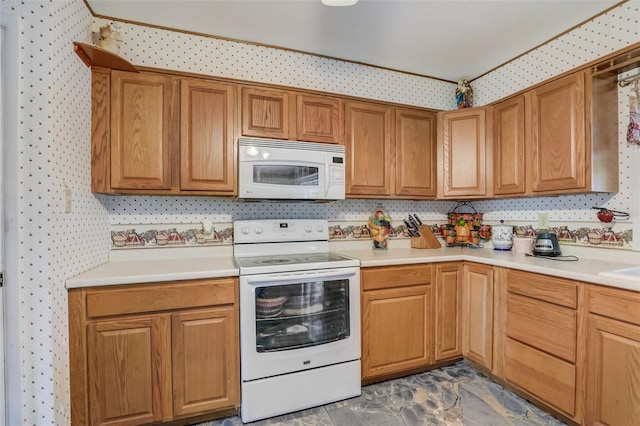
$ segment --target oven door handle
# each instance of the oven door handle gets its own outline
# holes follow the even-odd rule
[[[355,273],[353,269],[338,269],[334,270],[330,270],[321,272],[314,271],[304,272],[296,272],[277,274],[270,274],[267,276],[254,275],[256,276],[248,276],[246,279],[247,283],[272,283],[276,282],[280,283],[285,280],[294,280],[308,278],[312,278],[318,280],[330,278],[353,276]]]

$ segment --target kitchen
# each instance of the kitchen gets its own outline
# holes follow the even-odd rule
[[[95,20],[82,1],[45,3],[31,2],[2,2],[3,20],[15,16],[25,27],[23,34],[15,38],[25,53],[17,67],[17,75],[34,75],[39,77],[25,85],[16,97],[22,112],[18,136],[25,141],[24,150],[15,154],[15,164],[25,166],[15,183],[17,189],[15,239],[21,242],[15,252],[20,288],[7,288],[8,357],[10,365],[22,367],[6,373],[11,389],[22,389],[9,395],[9,406],[19,407],[12,424],[67,423],[69,414],[67,291],[64,284],[67,279],[107,261],[111,247],[110,234],[112,227],[131,224],[157,224],[204,223],[207,230],[214,224],[230,223],[239,218],[251,219],[288,217],[325,219],[337,223],[365,222],[379,201],[354,199],[328,204],[243,204],[219,198],[193,197],[113,196],[95,195],[90,192],[90,73],[71,51],[72,41],[88,40],[89,29]],[[277,59],[278,66],[260,71],[249,71],[239,58],[246,51],[269,58],[274,54],[270,49],[219,42],[216,48],[229,52],[218,65],[206,64],[178,53],[167,55],[167,51],[184,52],[186,46],[206,53],[214,50],[208,39],[122,23],[122,30],[129,40],[139,40],[138,44],[131,43],[121,52],[135,64],[176,70],[182,66],[189,72],[257,80],[324,90],[303,79],[299,84],[289,80],[290,73],[315,75],[304,66],[303,58],[292,52],[283,53],[285,60]],[[505,70],[487,75],[474,83],[477,105],[488,103],[535,83],[638,41],[637,27],[638,5],[632,1],[565,35],[540,52],[554,64],[537,68],[538,76],[529,76],[529,66],[524,72]],[[569,221],[599,225],[591,206],[607,206],[616,210],[638,212],[632,196],[639,186],[632,173],[639,154],[620,140],[620,188],[617,194],[547,197],[530,200],[508,199],[476,202],[475,207],[486,213],[485,220],[496,223],[504,217],[518,224],[537,224],[539,205],[544,205],[551,224]],[[370,80],[365,87],[350,88],[341,71],[332,71],[337,90],[351,95],[442,109],[453,109],[452,84],[349,64],[343,67],[368,76]],[[451,202],[383,200],[392,219],[413,211],[429,223],[442,222],[455,203]],[[73,212],[65,214],[61,193],[67,187],[72,189]],[[606,52],[593,52],[591,47],[583,47],[576,39],[587,45],[602,43],[607,46]],[[620,251],[596,249],[599,256],[620,257]],[[600,27],[606,25],[615,36],[603,42]],[[521,58],[522,63],[536,62],[536,53]],[[570,52],[566,55],[554,53],[558,43]],[[43,96],[51,100],[48,108],[37,103]],[[620,101],[625,102],[627,91],[621,91]],[[519,76],[517,82],[510,81],[514,73]],[[628,119],[621,115],[620,124]]]

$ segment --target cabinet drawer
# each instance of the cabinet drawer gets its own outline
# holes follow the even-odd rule
[[[365,268],[361,270],[362,284],[363,290],[369,290],[407,286],[422,284],[429,284],[431,281],[431,264],[425,265],[409,265],[386,267]]]
[[[237,278],[225,278],[183,283],[177,282],[163,283],[151,285],[139,285],[123,286],[119,288],[99,289],[91,289],[87,291],[86,306],[86,313],[88,317],[93,318],[117,315],[142,313],[177,309],[232,304],[237,304]]]
[[[635,324],[640,326],[640,293],[610,288],[605,288],[597,286],[589,286],[589,292],[588,303],[590,312]]]
[[[559,357],[571,363],[575,363],[577,333],[576,328],[577,314],[574,310],[510,293],[507,297],[507,336]]]
[[[549,405],[571,416],[575,414],[575,366],[545,353],[529,347],[511,339],[507,339],[505,359],[505,376],[507,380]]]
[[[573,281],[550,276],[512,270],[509,270],[507,274],[508,291],[552,303],[572,308],[577,308],[577,283]]]

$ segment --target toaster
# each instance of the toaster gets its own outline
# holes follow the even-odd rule
[[[556,234],[547,232],[538,234],[534,245],[533,252],[534,256],[548,256],[553,257],[562,255],[560,249]]]

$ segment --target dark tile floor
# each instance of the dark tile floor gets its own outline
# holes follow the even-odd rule
[[[564,424],[478,372],[463,362],[454,365],[398,379],[363,387],[361,396],[351,399],[256,422],[250,425],[325,426],[402,426],[406,425],[487,426],[559,426]],[[242,425],[240,418],[236,416],[200,424],[199,426],[233,426]]]

